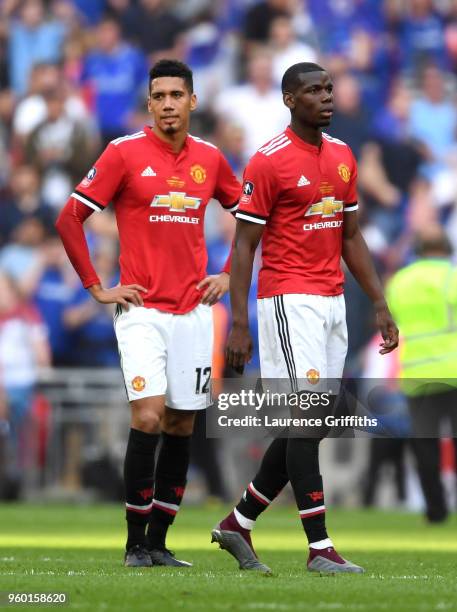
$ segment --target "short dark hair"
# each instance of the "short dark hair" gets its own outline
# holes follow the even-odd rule
[[[440,253],[444,256],[450,257],[453,253],[453,248],[448,236],[443,228],[438,226],[431,230],[429,235],[426,233],[416,233],[413,240],[413,248],[416,255],[420,257],[426,257],[430,254]]]
[[[122,29],[122,25],[120,20],[118,16],[113,12],[107,11],[102,16],[99,22],[98,23],[99,26],[105,24],[110,23],[108,24],[113,24],[120,30]]]
[[[282,77],[281,88],[283,93],[288,92],[294,92],[302,83],[300,79],[300,75],[308,72],[325,71],[325,69],[316,63],[306,62],[302,62],[293,65],[288,68]]]
[[[170,59],[162,59],[154,64],[149,73],[149,90],[150,92],[152,79],[153,80],[160,77],[177,77],[182,78],[185,82],[186,86],[190,93],[193,93],[193,74],[190,68],[182,62]]]

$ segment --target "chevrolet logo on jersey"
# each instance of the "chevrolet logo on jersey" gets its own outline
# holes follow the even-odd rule
[[[198,209],[201,203],[202,199],[188,196],[183,192],[169,192],[169,195],[156,195],[151,203],[151,207],[167,207],[170,211],[181,212],[187,209]]]
[[[343,211],[343,201],[337,201],[332,197],[325,197],[319,202],[311,205],[305,214],[305,218],[312,215],[320,215],[325,218],[334,217],[338,213]]]

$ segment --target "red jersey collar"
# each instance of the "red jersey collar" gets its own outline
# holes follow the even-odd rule
[[[298,146],[310,152],[317,154],[321,153],[323,148],[325,139],[323,137],[320,146],[313,145],[304,141],[288,126],[285,132],[292,142]]]
[[[188,147],[189,141],[189,137],[187,134],[184,144],[183,148],[180,152],[176,153],[173,149],[171,145],[157,136],[150,126],[146,125],[143,129],[148,138],[157,146],[175,155],[179,155],[184,149]]]

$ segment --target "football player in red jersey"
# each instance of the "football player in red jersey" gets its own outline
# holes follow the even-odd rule
[[[243,190],[237,213],[237,225],[232,261],[230,289],[233,323],[227,346],[227,356],[230,366],[239,367],[249,361],[252,351],[252,341],[249,333],[247,304],[255,250],[262,237],[262,267],[259,274],[258,305],[259,345],[262,379],[290,379],[290,389],[295,393],[312,388],[321,380],[341,378],[347,349],[347,338],[341,257],[374,304],[378,325],[383,337],[380,354],[388,353],[398,346],[398,330],[391,316],[369,252],[357,223],[356,162],[346,143],[324,134],[322,128],[330,124],[333,107],[333,84],[325,69],[313,63],[298,63],[285,72],[282,82],[283,99],[291,114],[290,127],[266,144],[252,157],[245,170]],[[318,455],[319,441],[329,433],[325,427],[315,433],[307,431],[296,437],[278,437],[267,449],[259,470],[236,507],[212,532],[213,539],[237,559],[241,568],[269,572],[269,568],[259,561],[252,546],[250,532],[256,520],[290,480],[301,520],[309,543],[308,569],[312,571],[361,573],[362,568],[342,558],[335,550],[326,530],[324,493]]]
[[[196,411],[206,408],[209,398],[213,335],[212,306],[228,289],[228,273],[206,277],[207,256],[203,231],[204,213],[209,200],[214,197],[230,213],[236,210],[240,186],[226,160],[217,147],[188,133],[190,114],[196,107],[192,73],[186,65],[173,60],[161,60],[150,70],[148,107],[154,126],[111,141],[95,164],[74,191],[59,217],[56,224],[69,257],[83,284],[98,302],[116,304],[114,323],[124,378],[131,409],[131,425],[124,466],[128,534],[125,558],[125,566],[173,565],[185,567],[191,564],[175,558],[165,545],[167,531],[179,508],[185,488],[191,438]],[[92,265],[82,223],[95,211],[102,211],[111,201],[114,207],[120,240],[120,285],[112,288],[103,287]],[[155,453],[160,439],[160,446],[156,462]]]

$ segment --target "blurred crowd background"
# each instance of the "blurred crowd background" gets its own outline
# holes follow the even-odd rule
[[[0,438],[13,440],[18,461],[3,460],[4,471],[20,480],[27,460],[21,431],[33,420],[45,442],[37,462],[46,463],[46,430],[42,419],[51,418],[53,407],[40,392],[40,372],[67,368],[118,368],[111,308],[96,304],[81,286],[68,261],[54,229],[55,218],[71,192],[110,139],[139,130],[149,122],[146,107],[148,69],[157,59],[173,57],[187,62],[193,70],[199,104],[192,121],[192,133],[219,145],[240,178],[245,164],[258,147],[285,128],[289,117],[278,88],[285,68],[299,61],[318,61],[332,74],[335,85],[335,113],[328,133],[349,143],[359,162],[360,222],[382,279],[413,259],[416,236],[442,227],[457,247],[457,110],[456,99],[457,41],[457,0],[1,0],[0,13]],[[347,369],[351,376],[384,376],[396,374],[395,356],[387,367],[371,358],[376,352],[374,317],[366,298],[348,274],[346,293],[350,342]],[[117,283],[117,229],[111,209],[87,221],[88,239],[97,271],[106,285]],[[233,233],[234,219],[211,204],[206,224],[210,274],[221,271]],[[216,309],[220,340],[215,362],[223,373],[222,347],[229,322],[228,300]],[[61,475],[63,484],[81,486],[81,472]],[[251,294],[251,326],[256,342],[255,282]],[[255,354],[249,370],[256,373],[259,363]],[[252,448],[247,451],[255,461],[259,453]]]

